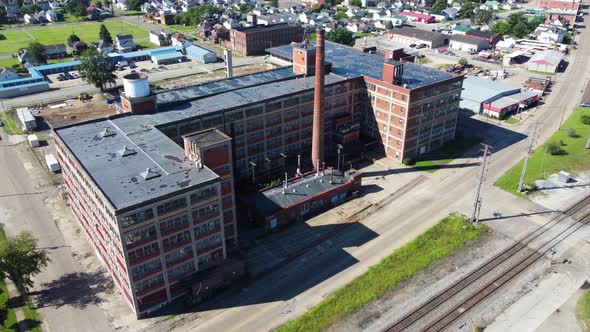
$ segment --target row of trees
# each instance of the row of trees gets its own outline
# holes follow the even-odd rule
[[[174,20],[176,24],[180,24],[188,26],[195,26],[203,21],[207,18],[215,14],[220,14],[224,11],[221,8],[210,5],[200,6],[190,7],[186,12],[178,14],[174,16]]]

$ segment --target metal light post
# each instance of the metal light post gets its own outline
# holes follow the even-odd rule
[[[257,165],[253,162],[249,162],[249,163],[252,167],[252,183],[255,184],[255,168]]]
[[[343,146],[341,144],[337,144],[337,151],[338,157],[337,168],[339,172],[340,170],[341,153],[341,149],[343,149]]]
[[[301,155],[296,156],[298,157],[297,168],[297,175],[300,175],[301,173],[301,163],[300,165],[301,159]]]
[[[270,167],[272,162],[269,158],[265,158],[266,164],[267,181],[271,180],[270,179]]]
[[[287,170],[286,169],[286,161],[287,155],[283,153],[279,153],[279,154],[283,159],[283,171]]]

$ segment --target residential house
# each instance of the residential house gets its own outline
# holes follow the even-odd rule
[[[108,54],[114,52],[114,49],[113,44],[107,42],[103,40],[99,40],[94,44],[98,52],[102,53],[103,54]]]
[[[19,49],[17,53],[17,57],[20,63],[25,64],[23,63],[28,63],[32,62],[32,58],[30,52],[28,52],[28,50],[24,48],[20,49]]]
[[[16,72],[11,69],[5,68],[4,67],[0,73],[0,82],[16,79],[20,78],[19,77],[19,76]]]
[[[443,14],[444,12],[450,20],[453,20],[457,18],[459,14],[459,10],[458,9],[453,7],[450,7],[443,10],[442,9]]]
[[[501,3],[497,1],[491,0],[492,1],[487,1],[483,4],[482,4],[478,7],[483,10],[499,10],[501,5]]]
[[[6,16],[8,21],[11,22],[16,22],[21,15],[20,11],[20,7],[16,1],[11,2],[8,1],[0,3],[1,6],[3,6],[6,12]]]
[[[46,16],[47,21],[52,22],[56,22],[58,21],[58,17],[56,13],[55,12],[51,10],[47,10],[45,13],[45,18]]]
[[[185,39],[185,35],[182,33],[175,33],[170,36],[171,44],[173,46],[181,46],[183,42]]]
[[[34,24],[38,23],[38,22],[36,18],[28,14],[25,14],[23,17],[24,20],[26,24]]]
[[[60,7],[60,3],[57,1],[52,1],[50,2],[49,3],[49,9],[54,10],[58,10],[62,7]]]
[[[116,37],[116,46],[118,51],[124,53],[133,51],[137,48],[136,47],[133,40],[133,36],[129,34],[117,34]]]
[[[167,33],[163,31],[157,32],[153,31],[149,31],[149,40],[154,44],[160,46],[168,46],[169,42],[169,38]],[[209,36],[204,36],[207,37]]]
[[[356,17],[364,17],[365,13],[365,10],[362,8],[357,7],[353,6],[349,6],[347,11],[346,12],[347,16],[351,18]]]
[[[46,45],[45,48],[45,55],[47,59],[59,59],[63,58],[68,57],[67,49],[65,44],[54,44],[50,45]]]
[[[446,13],[440,12],[431,12],[430,15],[434,17],[436,22],[440,22],[448,20],[449,18]]]
[[[468,32],[472,30],[473,30],[473,28],[469,26],[457,25],[453,28],[452,33],[452,35],[464,35]]]
[[[88,44],[82,41],[75,41],[77,42],[73,42],[71,46],[74,54],[77,55],[81,55],[84,51],[88,49]]]
[[[552,25],[540,24],[535,30],[532,34],[536,40],[542,41],[548,43],[562,43],[564,38],[566,34],[566,29],[562,27]]]

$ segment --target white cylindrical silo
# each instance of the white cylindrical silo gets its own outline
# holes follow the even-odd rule
[[[123,83],[125,95],[130,98],[149,96],[150,92],[148,80],[148,75],[141,73],[132,73],[124,76],[123,79]]]

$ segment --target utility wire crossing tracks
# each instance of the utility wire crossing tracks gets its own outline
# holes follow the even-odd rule
[[[546,223],[540,226],[510,247],[495,256],[478,268],[452,285],[444,291],[409,313],[386,330],[392,332],[412,330],[429,331],[441,331],[447,329],[467,312],[492,294],[537,261],[558,244],[582,227],[590,223],[590,196],[587,197],[566,209]],[[567,224],[563,223],[569,216],[576,222]]]

